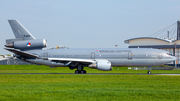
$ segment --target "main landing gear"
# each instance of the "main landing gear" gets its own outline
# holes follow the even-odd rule
[[[76,69],[75,74],[86,74],[86,71],[84,70],[77,70]]]
[[[80,64],[79,64],[76,71],[75,70],[75,74],[86,74],[86,72],[87,71],[83,70],[83,66]]]

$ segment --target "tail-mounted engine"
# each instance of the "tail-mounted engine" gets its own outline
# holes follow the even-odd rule
[[[47,45],[47,40],[46,39],[42,39],[30,40],[24,40],[20,39],[16,38],[18,39],[10,39],[6,40],[6,44],[5,47],[13,48],[22,50],[31,49],[41,49],[46,47]]]

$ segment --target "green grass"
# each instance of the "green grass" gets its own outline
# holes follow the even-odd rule
[[[116,67],[111,71],[99,71],[94,69],[86,68],[85,69],[89,73],[138,73],[136,74],[126,75],[120,74],[122,75],[93,75],[79,74],[81,75],[73,74],[70,75],[66,74],[52,74],[46,75],[40,74],[36,75],[24,74],[26,75],[20,74],[0,74],[0,101],[26,101],[24,100],[31,101],[65,101],[63,100],[70,101],[117,101],[121,100],[134,101],[140,101],[138,100],[145,101],[180,101],[180,76],[151,75],[136,75],[139,73],[146,73],[148,70],[128,70],[127,67]],[[54,68],[50,68],[46,66],[26,65],[0,65],[0,73],[74,73],[74,70],[69,70],[69,68],[65,67]],[[153,73],[180,73],[179,69],[175,70],[152,70]]]
[[[22,100],[50,101],[56,100],[81,101],[89,100],[90,101],[112,101],[127,100],[131,101],[134,100],[151,101],[153,100],[158,101],[163,100],[167,101],[171,100],[172,101],[176,101],[180,100],[180,76],[169,76],[147,75],[0,75],[0,100],[4,101],[5,100]]]
[[[0,73],[74,73],[75,71],[76,70],[71,70],[67,67],[63,67],[51,68],[47,66],[30,65],[0,65]],[[147,73],[147,70],[128,70],[128,67],[113,67],[113,70],[111,71],[101,71],[96,69],[92,69],[87,67],[83,68],[88,72],[86,73]],[[180,69],[177,69],[173,70],[151,70],[152,73],[173,73],[180,74]],[[164,68],[166,68],[165,66]]]

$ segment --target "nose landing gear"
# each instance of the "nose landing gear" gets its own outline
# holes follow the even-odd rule
[[[147,74],[151,74],[151,71],[148,71]]]
[[[147,74],[151,74],[151,71],[149,71],[153,69],[152,68],[150,65],[148,68],[148,70]]]

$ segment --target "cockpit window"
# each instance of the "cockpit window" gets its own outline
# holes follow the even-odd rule
[[[171,53],[167,53],[167,55],[173,56],[173,54]]]

